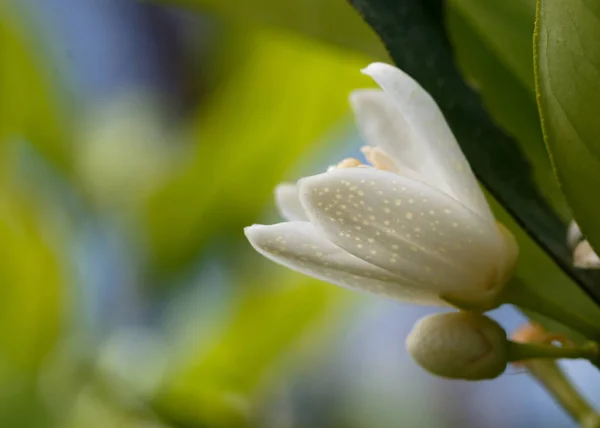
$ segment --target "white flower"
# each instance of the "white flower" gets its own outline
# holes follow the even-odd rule
[[[470,168],[443,116],[433,99],[411,78],[400,70],[387,64],[373,63],[363,71],[377,82],[383,90],[362,90],[354,92],[350,99],[367,146],[362,150],[374,167],[368,167],[353,159],[348,159],[322,174],[301,179],[297,185],[283,184],[276,189],[276,197],[281,213],[290,221],[269,226],[255,225],[245,229],[246,235],[255,249],[273,261],[308,275],[348,288],[367,291],[414,303],[443,305],[445,296],[457,297],[459,301],[479,301],[496,292],[512,272],[518,251],[512,235],[497,224]]]

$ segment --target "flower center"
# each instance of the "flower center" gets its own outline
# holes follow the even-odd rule
[[[329,172],[338,169],[342,169],[356,167],[368,167],[368,166],[361,163],[358,159],[352,158],[347,158],[338,163],[339,164],[329,166],[327,170]]]
[[[365,156],[365,157],[375,168],[391,172],[398,173],[399,171],[397,167],[389,155],[385,151],[380,148],[369,146],[362,146],[361,151]]]
[[[330,166],[327,171],[332,171],[332,170],[356,167],[370,167],[395,173],[400,172],[391,158],[380,148],[369,146],[364,146],[360,149],[370,165],[363,164],[358,160],[354,158],[347,158],[335,165]]]

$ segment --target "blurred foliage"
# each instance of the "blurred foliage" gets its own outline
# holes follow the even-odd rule
[[[247,247],[239,248],[235,242],[243,239],[242,228],[264,215],[264,207],[272,204],[273,186],[285,176],[305,151],[312,149],[332,125],[346,117],[349,110],[347,95],[354,87],[372,84],[358,71],[368,60],[359,54],[352,54],[277,30],[237,25],[220,46],[217,66],[222,73],[213,73],[208,97],[178,128],[163,121],[165,112],[157,106],[158,99],[137,96],[123,97],[93,111],[79,133],[78,169],[96,206],[112,215],[125,216],[135,243],[141,243],[140,253],[150,256],[143,263],[141,274],[148,287],[164,283],[174,286],[170,279],[184,276],[206,252],[216,255],[214,242],[225,242],[231,249],[224,253],[226,266],[233,269],[225,279],[232,291],[227,316],[216,330],[202,331],[185,344],[185,358],[171,368],[153,403],[159,412],[187,426],[230,426],[248,424],[258,391],[268,375],[278,363],[308,332],[317,333],[316,326],[321,329],[341,291],[274,266]],[[240,267],[248,251],[252,261],[247,270]],[[183,319],[183,331],[194,321],[193,317]],[[199,288],[210,287],[205,279],[199,281]],[[142,209],[128,210],[141,201]],[[127,154],[117,147],[127,143]]]
[[[598,79],[600,60],[598,45],[600,30],[598,23],[600,8],[597,4],[579,0],[569,0],[553,1],[540,1],[536,31],[536,75],[540,110],[547,144],[563,190],[570,204],[574,217],[593,247],[600,253],[600,205],[594,198],[590,198],[590,190],[600,187],[600,123],[597,119],[595,107],[600,96],[600,83]]]
[[[79,181],[91,204],[100,210],[116,211],[122,216],[126,211],[131,217],[139,216],[140,205],[166,180],[177,158],[181,143],[176,127],[167,121],[167,111],[157,94],[137,89],[123,92],[97,103],[87,111],[76,131],[76,150],[74,151]]]
[[[143,277],[151,282],[154,273],[165,269],[178,276],[215,242],[211,238],[242,240],[242,227],[256,220],[271,197],[273,184],[282,179],[303,152],[315,144],[330,126],[348,114],[347,92],[367,81],[358,71],[367,58],[271,29],[239,26],[226,49],[239,53],[242,44],[246,55],[218,54],[231,60],[209,93],[209,99],[176,131],[165,119],[167,112],[157,107],[161,100],[140,94],[119,98],[77,116],[84,122],[69,124],[76,131],[75,172],[65,183],[68,192],[86,189],[88,198],[81,199],[86,215],[116,220],[119,227],[143,226],[139,232],[148,232],[150,247],[137,248],[138,230],[124,230],[125,239],[133,238],[132,251],[152,255],[141,267]],[[202,340],[204,347],[196,350],[194,343],[187,343],[185,364],[170,367],[171,375],[165,379],[157,405],[160,409],[175,410],[196,425],[227,426],[233,420],[248,422],[229,398],[251,410],[252,398],[269,373],[309,332],[317,333],[341,291],[271,265],[252,252],[253,275],[231,273],[233,308],[223,327]],[[5,418],[28,416],[19,405],[40,406],[35,389],[40,364],[65,336],[60,323],[70,320],[63,304],[69,280],[56,255],[57,249],[67,255],[80,242],[53,242],[52,215],[35,202],[61,200],[60,194],[47,194],[48,186],[14,187],[9,177],[0,208],[0,233],[6,245],[0,272],[3,282],[4,306],[0,328],[2,394],[15,397],[0,409],[1,420],[10,426],[39,426],[39,422]],[[43,52],[29,40],[27,45],[17,35],[19,21],[12,16],[0,26],[1,87],[5,88],[0,127],[10,165],[16,161],[12,139],[31,141],[47,161],[64,166],[70,162],[65,150],[66,133],[62,127],[60,99],[48,89],[49,74],[31,54]],[[113,425],[134,426],[156,419],[151,409],[134,409],[97,386],[98,371],[85,369],[91,363],[67,350],[66,355],[48,362],[47,374],[63,366],[44,388],[45,399],[67,426]],[[69,205],[56,206],[59,218],[76,218]],[[68,222],[70,238],[76,240],[82,223]],[[146,210],[126,210],[138,201],[147,201]],[[86,324],[74,326],[76,335],[86,337]],[[264,263],[264,275],[255,275],[256,263]],[[239,263],[249,248],[234,255]],[[23,172],[11,167],[10,175]],[[34,192],[25,198],[19,191]],[[83,297],[90,292],[83,283]],[[57,391],[49,390],[54,381]],[[121,149],[126,144],[127,156]]]
[[[194,423],[201,426],[220,427],[248,426],[256,415],[251,397],[260,397],[260,392],[282,367],[282,363],[292,355],[291,350],[295,349],[293,358],[298,358],[298,348],[308,337],[312,347],[319,347],[317,342],[323,339],[336,318],[335,307],[341,302],[339,298],[345,294],[349,297],[349,293],[311,279],[280,269],[275,273],[269,273],[269,265],[257,258],[241,273],[240,279],[244,284],[244,290],[236,294],[232,315],[204,340],[208,341],[192,352],[193,358],[169,377],[158,400],[158,406],[189,424]]]
[[[188,158],[158,192],[150,198],[147,213],[147,227],[153,264],[171,272],[191,261],[215,230],[229,230],[242,239],[242,228],[257,219],[267,203],[271,203],[274,183],[281,181],[285,174],[301,155],[314,146],[332,125],[346,116],[349,111],[347,96],[352,88],[372,85],[358,70],[369,61],[364,56],[351,54],[276,30],[248,28],[246,33],[234,43],[244,43],[247,56],[231,57],[230,70],[226,79],[216,83],[209,106],[196,112],[190,138],[195,143]]]
[[[191,7],[201,11],[216,13],[235,21],[269,27],[273,27],[290,31],[355,50],[374,58],[382,59],[387,57],[385,50],[375,34],[344,1],[336,0],[289,0],[285,1],[269,0],[155,0],[155,1]]]
[[[62,332],[63,323],[68,313],[65,303],[65,276],[50,235],[45,230],[49,225],[34,213],[36,207],[4,182],[1,189],[0,212],[0,238],[2,242],[0,262],[0,350],[0,425],[5,426],[25,426],[26,421],[36,420],[44,413],[31,413],[23,408],[37,407],[35,395],[32,385],[44,360],[53,349]]]
[[[11,8],[12,2],[1,2],[0,7],[0,94],[0,142],[5,150],[10,139],[28,139],[49,159],[64,168],[69,166],[69,155],[67,150],[64,118],[61,113],[60,98],[53,89],[50,74],[43,68],[48,67],[47,58],[41,57],[41,50],[25,30],[19,15]]]
[[[37,401],[34,385],[43,361],[52,350],[63,331],[63,324],[68,315],[65,296],[66,277],[63,264],[56,251],[60,245],[57,233],[52,232],[53,220],[40,211],[34,197],[25,193],[14,176],[15,146],[23,140],[30,140],[52,162],[65,168],[68,164],[68,157],[64,148],[64,132],[62,120],[46,73],[41,72],[43,60],[33,53],[32,43],[17,16],[4,1],[0,6],[0,130],[0,236],[2,242],[0,268],[0,408],[0,425],[13,427],[43,426],[44,412]]]
[[[39,218],[32,213],[34,207],[22,200],[19,195],[9,191],[4,187],[0,209],[0,236],[3,243],[0,265],[0,280],[3,285],[2,292],[0,316],[0,343],[2,343],[2,363],[17,366],[19,370],[30,371],[35,369],[47,352],[52,348],[57,337],[64,312],[61,301],[63,292],[61,288],[64,282],[59,262],[54,251],[40,227]]]

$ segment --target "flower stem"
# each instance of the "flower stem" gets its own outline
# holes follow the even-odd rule
[[[564,409],[571,417],[579,423],[582,428],[600,428],[600,417],[574,386],[555,362],[548,360],[530,360],[523,363],[532,375]]]
[[[521,361],[529,359],[580,359],[597,360],[600,355],[600,349],[597,343],[593,342],[589,342],[581,346],[575,347],[560,347],[556,346],[531,343],[522,343],[509,341],[508,352],[508,361]]]
[[[549,300],[540,294],[536,293],[528,286],[518,281],[515,281],[508,284],[501,296],[502,300],[506,303],[514,304],[519,307],[539,314],[555,320],[568,327],[580,333],[589,339],[600,341],[600,327],[575,313],[568,311],[564,307]]]

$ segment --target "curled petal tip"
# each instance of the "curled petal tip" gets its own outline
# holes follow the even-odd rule
[[[252,224],[252,225],[244,227],[244,232],[246,233],[250,231],[252,229],[260,226],[264,226],[260,224]]]
[[[361,70],[361,74],[362,73],[369,76],[373,76],[373,74],[379,73],[379,72],[387,70],[397,70],[397,68],[391,65],[385,63],[379,62],[373,62],[366,67],[362,69]]]
[[[257,238],[257,234],[264,228],[268,226],[266,226],[261,224],[255,224],[248,226],[244,227],[244,233],[250,242],[254,242],[252,241]]]
[[[413,78],[402,70],[392,65],[380,62],[376,62],[369,65],[360,71],[362,73],[369,76],[385,91],[402,89],[402,92],[406,92],[410,93],[418,85]],[[398,96],[397,92],[394,96]]]

